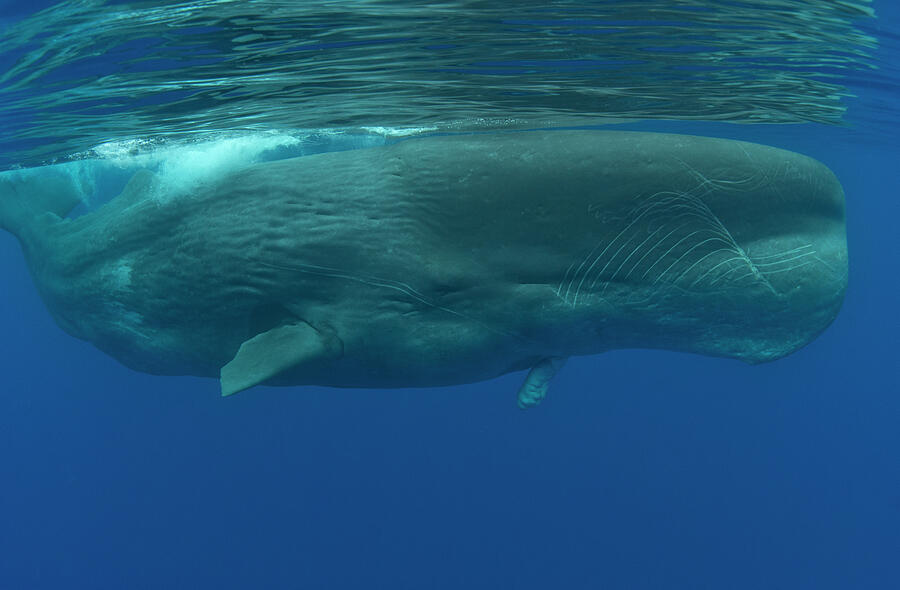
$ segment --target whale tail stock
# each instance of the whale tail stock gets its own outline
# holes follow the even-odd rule
[[[59,172],[26,170],[28,171],[12,171],[0,175],[0,228],[10,232],[22,241],[27,240],[33,232],[40,232],[41,226],[59,221],[81,202],[81,191],[76,180],[70,175]]]

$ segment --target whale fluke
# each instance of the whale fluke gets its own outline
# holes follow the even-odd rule
[[[8,172],[0,178],[0,228],[12,233],[21,239],[25,238],[25,232],[38,228],[43,225],[57,221],[69,214],[81,201],[81,189],[73,177],[58,171],[49,170],[43,173],[26,175],[18,171]]]

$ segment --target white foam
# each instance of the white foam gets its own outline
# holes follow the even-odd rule
[[[17,183],[30,182],[53,171],[70,177],[85,205],[72,213],[75,217],[95,209],[120,193],[134,173],[142,169],[150,170],[158,177],[153,193],[146,196],[161,202],[166,202],[191,192],[243,167],[260,162],[327,152],[369,148],[386,144],[396,139],[434,130],[426,127],[370,127],[351,129],[329,128],[247,132],[214,134],[186,141],[162,138],[134,138],[105,142],[89,150],[72,155],[68,162],[39,167],[0,172],[0,176]]]
[[[388,137],[404,137],[437,131],[439,127],[408,127],[402,128],[374,126],[376,127],[362,127],[361,129],[367,132]]]
[[[176,197],[237,169],[261,161],[267,153],[277,149],[295,146],[301,143],[301,139],[293,135],[273,132],[214,138],[197,142],[177,144],[160,144],[144,140],[128,140],[104,143],[93,150],[95,154],[112,165],[124,168],[146,168],[154,171],[158,178],[157,191],[154,197],[162,201]]]

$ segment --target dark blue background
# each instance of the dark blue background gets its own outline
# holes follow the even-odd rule
[[[898,368],[898,171],[900,144],[867,139],[864,129],[657,124],[639,128],[737,137],[794,149],[821,159],[837,173],[847,191],[851,279],[844,310],[820,339],[784,361],[752,367],[731,361],[652,351],[623,351],[569,361],[543,405],[525,413],[514,408],[519,374],[465,387],[387,391],[261,388],[220,400],[216,381],[154,377],[132,372],[56,328],[39,300],[13,237],[0,234],[0,389],[0,588],[690,588],[883,589],[900,587],[900,372]]]

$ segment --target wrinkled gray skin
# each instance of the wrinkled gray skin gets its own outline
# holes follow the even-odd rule
[[[183,196],[161,195],[150,173],[139,174],[122,194],[98,210],[70,221],[34,208],[65,213],[58,194],[24,204],[12,189],[0,195],[0,224],[18,235],[42,296],[60,326],[141,372],[222,377],[224,394],[258,383],[363,387],[434,386],[472,382],[535,367],[519,396],[521,406],[538,402],[563,358],[631,347],[659,348],[735,358],[754,363],[777,359],[805,345],[834,320],[848,280],[842,189],[824,165],[799,154],[748,143],[690,136],[602,131],[552,131],[416,138],[385,147],[322,154],[248,166]]]

